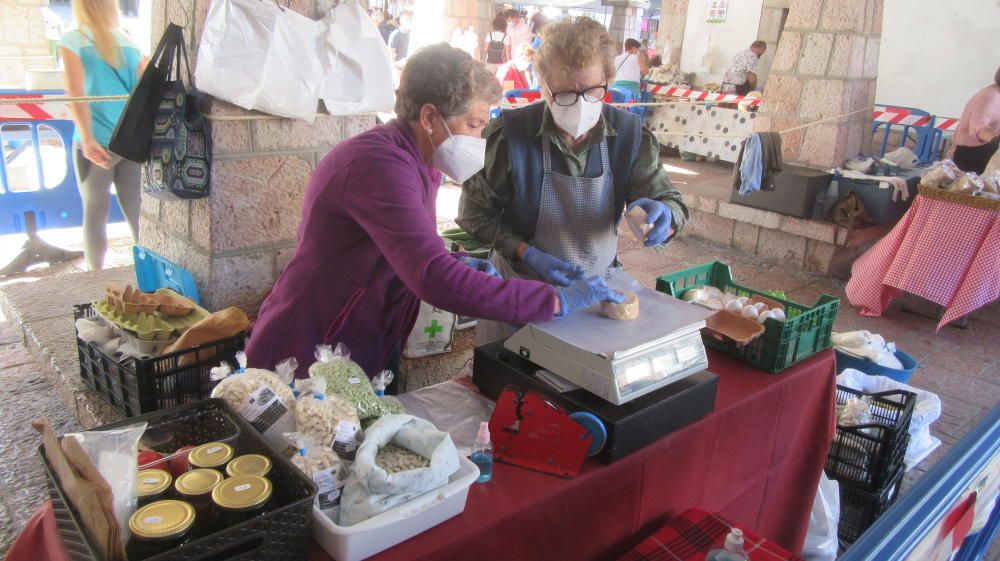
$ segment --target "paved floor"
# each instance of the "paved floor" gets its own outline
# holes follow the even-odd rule
[[[621,238],[621,257],[632,276],[651,287],[657,275],[709,261],[722,261],[731,264],[736,281],[755,288],[783,290],[794,301],[811,304],[824,292],[842,298],[842,308],[835,328],[840,331],[866,329],[883,335],[920,360],[920,368],[911,383],[942,395],[944,414],[931,430],[945,445],[905,477],[904,491],[930,468],[1000,400],[1000,357],[995,350],[1000,342],[1000,314],[996,305],[972,316],[968,330],[947,328],[935,334],[933,319],[901,312],[895,305],[881,318],[862,318],[846,301],[843,282],[795,270],[689,238],[681,239],[660,253],[641,248],[627,232]],[[1,398],[2,410],[0,421],[0,554],[46,496],[39,466],[32,453],[38,441],[27,424],[38,415],[46,415],[60,433],[77,427],[32,356],[26,352],[12,329],[0,323],[0,383],[9,393]],[[68,275],[79,270],[79,262],[38,270],[0,283],[24,282],[50,275]],[[442,190],[440,224],[450,223],[458,193],[455,189]],[[116,239],[108,258],[109,265],[129,263],[128,240]],[[987,560],[1000,561],[1000,545],[995,545]]]

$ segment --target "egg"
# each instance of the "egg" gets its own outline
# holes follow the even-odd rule
[[[758,319],[759,322],[764,323],[767,319],[771,319],[775,318],[773,310],[765,310],[759,314]]]
[[[719,299],[715,298],[707,298],[699,303],[711,309],[716,310],[722,310],[724,305]]]
[[[758,318],[758,312],[756,308],[752,306],[748,305],[743,308],[741,315],[747,318],[757,320]]]
[[[724,310],[732,312],[738,314],[742,313],[743,308],[737,300],[732,300],[725,304]]]
[[[773,314],[774,319],[784,322],[786,320],[786,316],[783,310],[778,308],[771,310]]]
[[[706,299],[706,295],[704,290],[698,289],[692,289],[685,292],[682,298],[684,301],[693,302],[698,302]]]
[[[745,307],[749,301],[749,297],[740,297],[736,300],[740,303],[740,305]]]
[[[768,309],[767,305],[763,302],[757,302],[752,305],[757,309],[758,312],[762,312]]]

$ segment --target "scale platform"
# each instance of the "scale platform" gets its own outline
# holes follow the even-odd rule
[[[696,372],[666,386],[647,393],[622,405],[615,405],[581,388],[561,394],[535,376],[539,366],[506,349],[503,342],[499,341],[474,349],[473,381],[484,394],[496,399],[508,384],[523,391],[531,390],[539,392],[570,412],[587,411],[598,417],[607,429],[607,442],[596,458],[603,463],[609,464],[632,453],[672,432],[703,418],[714,409],[717,385],[717,376],[707,371]]]
[[[563,320],[529,324],[523,327],[504,343],[507,349],[566,380],[614,404],[622,404],[667,386],[689,375],[707,369],[708,361],[700,331],[705,325],[705,320],[713,311],[686,303],[667,295],[643,287],[623,272],[607,281],[610,288],[634,292],[639,296],[640,314],[635,320],[619,321],[606,318],[595,309],[575,313]]]

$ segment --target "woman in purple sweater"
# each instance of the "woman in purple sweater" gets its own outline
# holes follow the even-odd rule
[[[461,183],[484,166],[485,142],[481,137],[491,105],[500,99],[500,88],[492,74],[463,51],[442,44],[425,48],[409,59],[402,76],[396,104],[397,119],[341,143],[320,162],[311,179],[305,196],[296,252],[262,306],[247,349],[250,366],[272,369],[278,361],[295,356],[302,376],[312,362],[316,344],[347,344],[353,359],[371,376],[398,363],[400,348],[414,325],[421,300],[459,314],[517,324],[557,319],[605,300],[622,301],[623,296],[609,289],[600,277],[583,278],[582,271],[562,262],[554,263],[572,282],[564,288],[529,280],[501,279],[489,262],[448,253],[436,229],[436,197],[442,171]]]

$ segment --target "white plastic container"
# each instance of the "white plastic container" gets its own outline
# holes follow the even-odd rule
[[[469,489],[479,476],[479,471],[475,464],[461,456],[460,468],[450,479],[447,485],[355,525],[346,527],[335,524],[317,509],[313,508],[313,537],[329,555],[338,561],[361,561],[404,541],[464,511]]]

